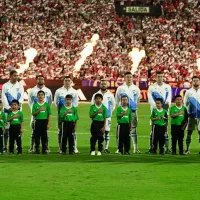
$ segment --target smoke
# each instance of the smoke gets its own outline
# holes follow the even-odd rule
[[[37,50],[33,48],[30,48],[24,51],[24,54],[26,58],[25,64],[17,63],[20,67],[21,68],[15,70],[19,73],[24,73],[24,71],[28,69],[30,63],[33,62],[33,61],[37,54]]]
[[[81,67],[84,63],[87,57],[91,55],[93,51],[93,47],[97,44],[97,40],[99,40],[99,36],[98,34],[94,34],[91,39],[89,43],[85,43],[84,45],[84,49],[83,49],[81,53],[80,51],[81,58],[75,63],[74,70],[75,72],[79,71]]]
[[[131,57],[133,63],[132,66],[131,72],[132,74],[136,72],[139,65],[143,57],[144,58],[146,55],[144,50],[140,50],[140,52],[138,48],[133,48],[131,52],[129,53],[129,57]]]

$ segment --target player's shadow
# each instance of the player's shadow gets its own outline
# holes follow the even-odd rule
[[[123,155],[115,154],[113,150],[112,152],[114,153],[106,154],[102,154],[102,156],[91,156],[89,153],[88,149],[84,148],[80,148],[81,153],[80,154],[70,155],[62,155],[58,153],[56,153],[56,149],[52,149],[53,152],[47,155],[37,155],[24,152],[23,155],[11,155],[5,154],[0,156],[0,164],[3,163],[46,163],[53,162],[57,163],[62,162],[68,162],[73,163],[71,162],[82,163],[108,163],[113,164],[130,163],[128,164],[135,163],[151,163],[156,165],[165,164],[169,164],[173,163],[177,164],[181,164],[200,163],[200,155],[198,155],[194,150],[194,154],[190,155],[181,156],[177,155],[176,156],[168,155],[161,155],[139,154]]]

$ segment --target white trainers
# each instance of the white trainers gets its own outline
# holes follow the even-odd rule
[[[138,149],[134,149],[133,153],[137,154],[141,154],[141,153]]]
[[[80,153],[77,148],[74,150],[75,155],[76,154]]]
[[[95,151],[91,151],[91,155],[94,156],[95,155]]]
[[[116,149],[118,150],[114,153],[118,154],[119,153],[119,149]]]
[[[103,154],[99,151],[98,150],[97,156],[101,156]]]
[[[187,149],[185,152],[185,155],[189,155],[190,153],[189,149],[188,151]]]

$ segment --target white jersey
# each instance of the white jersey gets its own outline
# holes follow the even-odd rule
[[[78,105],[78,95],[77,91],[73,88],[71,87],[68,89],[67,90],[64,86],[56,90],[54,98],[54,103],[58,110],[59,111],[62,106],[65,105],[66,105],[65,99],[66,95],[72,95],[72,105],[75,107],[79,106]]]
[[[52,105],[52,93],[50,89],[44,86],[41,88],[40,89],[37,85],[31,89],[28,93],[28,103],[31,109],[32,109],[32,105],[37,102],[38,102],[37,94],[39,90],[40,91],[41,90],[45,92],[45,102],[46,102],[50,105]]]
[[[192,89],[187,90],[184,97],[184,104],[187,109],[189,116],[189,117],[196,118],[200,118],[200,89],[196,90],[194,88],[190,88]]]
[[[123,96],[127,96],[129,100],[129,109],[130,107],[132,111],[136,111],[137,109],[138,103],[140,100],[140,90],[137,86],[133,84],[129,86],[125,83],[124,84],[118,87],[115,95],[115,99],[117,104],[120,105],[122,95]]]
[[[99,91],[94,94],[93,94],[91,102],[93,104],[95,103],[94,100],[95,95],[98,94],[102,94],[103,98],[103,103],[102,101],[103,105],[107,108],[108,115],[108,119],[109,118],[112,116],[112,112],[114,111],[116,103],[115,104],[115,99],[113,94],[108,90],[104,93],[100,92],[102,91],[100,89]]]
[[[163,83],[160,87],[157,83],[153,83],[155,84],[150,85],[148,89],[148,101],[151,106],[152,110],[154,108],[156,108],[156,106],[155,102],[157,98],[161,98],[163,100],[163,104],[164,104],[168,103],[170,107],[172,96],[172,91],[171,86],[165,83]]]
[[[14,100],[18,100],[21,106],[23,103],[24,89],[22,84],[18,82],[17,82],[14,84],[13,84],[9,81],[4,84],[3,83],[2,90],[2,100],[4,111],[4,112],[8,112],[9,108],[10,110],[11,102]]]

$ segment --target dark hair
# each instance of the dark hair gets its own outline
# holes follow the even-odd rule
[[[38,91],[37,95],[41,94],[40,93],[44,94],[45,97],[45,92],[41,90],[39,91]]]
[[[180,95],[176,95],[174,98],[174,100],[177,98],[181,97],[181,98],[183,97],[179,94]]]
[[[94,99],[98,98],[99,96],[102,100],[103,98],[102,94],[98,93],[96,95],[95,93]]]
[[[163,72],[161,71],[156,71],[156,75],[163,74]]]
[[[15,70],[11,70],[13,71],[10,71],[10,76],[11,76],[16,73],[19,73]]]
[[[194,78],[195,79],[196,78],[200,80],[200,78],[197,76],[193,76],[192,78],[192,82]]]
[[[11,105],[14,103],[18,104],[19,106],[19,101],[15,99],[16,100],[12,100]]]
[[[68,78],[71,79],[71,77],[69,76],[64,76],[64,79]]]
[[[37,79],[41,77],[44,78],[44,76],[42,75],[37,75],[36,78]]]
[[[131,72],[127,72],[126,71],[125,76],[128,75],[132,75],[132,73]]]
[[[69,95],[66,95],[65,99],[72,99],[73,98],[72,95],[68,94]]]
[[[123,98],[127,98],[128,100],[128,96],[127,95],[123,95],[122,97],[121,95],[121,101],[122,99]]]
[[[161,101],[159,102],[163,103],[163,99],[161,98],[156,98],[156,101]]]

